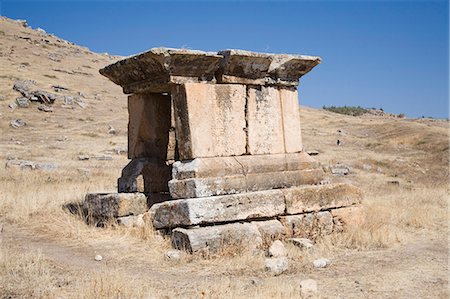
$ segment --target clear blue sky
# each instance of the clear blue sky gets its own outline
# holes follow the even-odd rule
[[[235,48],[266,52],[305,54],[321,56],[324,62],[300,80],[300,103],[318,108],[327,105],[357,105],[380,108],[392,113],[404,113],[411,117],[429,116],[447,118],[449,113],[448,103],[449,89],[449,6],[447,1],[251,1],[244,2],[195,1],[40,1],[0,0],[0,14],[15,19],[26,19],[33,28],[40,27],[63,38],[88,47],[93,51],[124,55],[131,55],[157,46],[180,47],[214,51],[231,48]]]

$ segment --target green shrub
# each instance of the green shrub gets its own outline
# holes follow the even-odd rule
[[[336,113],[348,115],[357,116],[364,114],[368,112],[368,109],[360,107],[361,106],[340,106],[342,107],[334,106],[323,106],[323,109],[329,111]]]

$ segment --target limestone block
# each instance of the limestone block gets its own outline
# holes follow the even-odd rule
[[[147,200],[145,195],[141,193],[90,193],[85,195],[85,200],[83,205],[86,210],[87,208],[88,215],[100,218],[109,218],[143,214],[148,210],[147,205]]]
[[[362,207],[360,206],[350,206],[352,207],[347,207],[335,209],[330,210],[331,213],[333,217],[334,222],[337,226],[341,226],[343,228],[346,226],[356,226],[361,225],[364,220],[364,212]]]
[[[240,193],[245,192],[267,190],[274,189],[285,188],[307,184],[317,184],[322,180],[323,174],[322,169],[308,169],[304,170],[279,172],[261,173],[218,177],[206,178],[197,178],[181,180],[172,180],[168,183],[171,196],[176,199],[181,198],[204,197],[209,196]]]
[[[180,160],[184,160],[193,159],[199,157],[207,157],[241,155],[245,153],[246,141],[245,126],[246,128],[245,113],[246,91],[244,85],[223,84],[219,85],[199,83],[188,83],[176,87],[174,90],[174,99],[177,143],[179,148]]]
[[[307,214],[287,216],[280,217],[280,221],[285,228],[287,238],[288,237],[294,237],[310,238],[313,232],[315,219],[315,215],[312,213],[307,213]]]
[[[240,220],[262,218],[273,217],[284,213],[284,198],[282,192],[278,190],[270,190],[268,191],[246,193],[231,195],[173,200],[153,205],[151,211],[154,216],[153,221],[154,227],[158,229],[165,228],[171,228],[179,226],[186,226],[202,224],[227,222]]]
[[[319,237],[327,235],[333,233],[333,218],[330,212],[326,211],[315,213],[307,213],[299,215],[283,216],[280,217],[280,221],[285,228],[287,237],[294,237],[307,238],[312,240],[316,240]]]
[[[298,186],[308,184],[318,184],[322,180],[323,176],[323,171],[320,169],[307,169],[307,170],[276,172],[271,173],[249,174],[246,177],[247,191],[252,191],[273,189],[286,188]],[[286,194],[290,194],[288,190]]]
[[[146,157],[156,157],[165,160],[167,156],[167,152],[169,141],[169,132],[171,128],[171,123],[170,119],[171,111],[171,107],[170,96],[153,93],[142,93],[129,96],[128,101],[129,122],[128,127],[128,157],[131,159]]]
[[[174,199],[200,197],[205,197],[219,195],[232,194],[244,192],[247,190],[246,181],[244,175],[236,175],[234,176],[230,176],[207,178],[198,178],[182,180],[172,180],[168,183],[170,194]]]
[[[279,92],[281,101],[282,114],[283,126],[284,138],[285,152],[287,153],[300,152],[302,149],[302,143],[300,123],[300,117],[298,99],[298,94],[296,89],[283,88],[279,88]]]
[[[256,174],[261,173],[290,171],[310,169],[314,169],[319,168],[319,163],[307,154],[303,152],[299,153],[258,155],[248,155],[228,157],[220,157],[198,158],[186,161],[178,161],[173,164],[172,173],[172,177],[179,180],[183,179],[196,178],[217,177],[237,175]]]
[[[168,192],[168,182],[171,177],[171,166],[166,164],[163,159],[153,158],[140,158],[131,160],[123,169],[121,178],[118,179],[118,192],[142,192],[149,193]],[[139,190],[137,181],[139,176],[142,176],[144,182],[143,190]]]
[[[248,87],[247,107],[248,131],[248,153],[254,155],[258,154],[285,153],[281,105],[279,93],[278,89],[274,87],[258,86],[256,87]]]
[[[233,247],[235,249],[241,248],[254,249],[261,247],[262,243],[261,235],[255,225],[248,223],[230,223],[232,224],[217,225],[213,226],[192,228],[187,229],[183,228],[177,228],[173,230],[171,238],[172,242],[172,246],[176,249],[185,250],[191,253],[202,251],[202,252],[206,251],[210,253],[216,253],[220,251],[225,250],[229,247]]]
[[[303,55],[295,55],[279,54],[277,55],[273,55],[271,64],[268,73],[267,83],[270,84],[293,86],[298,85],[299,78],[309,72],[313,68],[321,62],[320,57]]]
[[[270,66],[272,60],[271,56],[264,53],[258,53],[241,50],[226,50],[218,52],[218,54],[224,57],[221,62],[220,67],[216,75],[217,81],[221,83],[256,84],[261,85],[265,85],[265,78]]]
[[[257,227],[259,232],[260,232],[262,237],[265,242],[282,238],[285,234],[286,233],[285,228],[281,223],[280,221],[276,220],[268,220],[264,221],[258,221],[250,222],[253,224]]]
[[[348,184],[327,184],[329,185],[311,186],[305,186],[294,188],[284,190],[286,199],[286,214],[295,214],[313,211],[327,210],[328,209],[349,206],[360,203],[362,196],[362,191],[358,188]]]
[[[210,81],[214,79],[214,75],[218,68],[222,56],[215,53],[195,50],[164,48],[153,48],[148,51],[119,61],[100,70],[100,74],[105,76],[115,83],[123,87],[125,93],[131,93],[145,89],[160,91],[169,83],[173,83],[177,84],[180,82],[205,80]],[[143,83],[148,84],[147,88],[142,87]]]
[[[332,233],[333,231],[333,217],[331,213],[327,211],[323,211],[315,214],[316,220],[316,225],[315,223],[318,232],[316,233],[320,236],[328,235]]]

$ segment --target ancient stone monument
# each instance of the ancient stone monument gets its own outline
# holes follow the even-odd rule
[[[215,53],[180,49],[154,48],[147,52],[125,59],[101,69],[100,73],[122,87],[125,94],[129,94],[128,156],[131,161],[123,170],[118,182],[118,194],[87,194],[85,203],[91,214],[100,217],[136,217],[150,208],[150,217],[154,227],[169,234],[174,247],[194,252],[206,250],[217,251],[225,244],[259,247],[268,239],[296,236],[314,238],[342,229],[346,219],[360,202],[362,194],[356,187],[344,184],[320,185],[324,174],[320,165],[302,150],[302,145],[297,88],[299,79],[322,61],[319,57],[257,53],[239,50],[226,50]],[[143,177],[143,190],[139,190],[138,177]]]

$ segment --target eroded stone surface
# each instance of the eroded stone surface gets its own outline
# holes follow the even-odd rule
[[[227,156],[240,155],[245,154],[246,142],[245,100],[246,95],[245,86],[240,85],[224,84],[219,85],[196,83],[189,83],[176,87],[174,95],[176,130],[180,159],[185,160],[201,157]]]
[[[298,94],[295,88],[291,89],[287,88],[279,88],[279,93],[281,104],[283,127],[284,138],[285,152],[288,153],[300,152],[302,149],[302,143],[300,123],[300,114],[298,100]]]
[[[301,153],[296,153],[261,155],[248,155],[228,157],[220,157],[198,158],[186,161],[178,161],[173,164],[172,173],[172,177],[179,180],[193,178],[221,177],[225,176],[253,174],[273,172],[293,171],[297,170],[314,169],[319,168],[319,163],[302,151]]]
[[[248,223],[234,223],[230,224],[218,225],[213,226],[192,228],[188,229],[182,228],[173,229],[171,238],[173,247],[177,249],[184,250],[193,253],[203,251],[201,252],[215,253],[231,247],[235,249],[239,248],[254,249],[261,247],[262,243],[261,235],[255,225]]]
[[[197,178],[181,180],[171,180],[169,183],[169,190],[172,198],[183,198],[204,197],[218,195],[232,194],[246,192],[258,191],[274,189],[286,188],[308,184],[317,184],[322,180],[323,172],[321,169],[305,169],[307,170],[262,173],[218,177],[206,178]]]
[[[312,213],[308,213],[299,215],[285,216],[280,216],[280,221],[284,226],[286,230],[286,237],[296,237],[307,238],[312,240],[316,240],[317,238],[333,233],[333,225],[334,225],[332,216],[330,212],[324,211],[325,212]]]
[[[169,201],[153,205],[151,209],[153,216],[153,223],[156,229],[212,223],[217,223],[259,218],[272,217],[280,215],[284,212],[284,198],[282,192],[278,190],[270,190],[267,191],[247,193],[232,195],[185,199]]]
[[[147,205],[147,200],[145,195],[141,193],[89,193],[85,195],[84,207],[90,216],[101,218],[109,218],[143,214],[148,210]]]
[[[330,185],[312,186],[304,186],[290,189],[285,191],[286,201],[286,208],[287,214],[296,214],[314,211],[317,211],[354,205],[360,203],[362,196],[362,191],[358,188],[348,184],[328,184]]]
[[[281,107],[278,89],[274,87],[258,86],[256,87],[248,87],[247,107],[248,115],[248,154],[270,154],[285,153]]]

